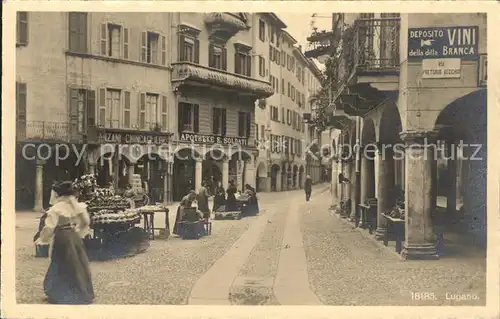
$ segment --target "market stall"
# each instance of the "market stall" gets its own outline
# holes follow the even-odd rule
[[[215,216],[214,219],[218,220],[227,219],[237,220],[242,218],[244,209],[245,207],[248,203],[250,198],[244,194],[238,194],[236,197],[236,204],[235,202],[236,209],[227,210],[228,205],[220,205],[214,213]]]

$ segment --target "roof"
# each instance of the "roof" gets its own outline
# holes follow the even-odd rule
[[[279,28],[287,28],[287,26],[275,13],[269,12],[264,12],[266,13],[262,13],[272,20]]]
[[[308,66],[309,62],[309,59],[305,57],[301,49],[301,46],[297,47],[298,46],[294,46],[293,51],[293,52],[297,58],[302,60],[305,65]]]
[[[290,42],[291,40],[292,44],[295,44],[299,42],[285,30],[282,30],[282,32],[289,40]]]
[[[318,79],[322,79],[323,78],[323,74],[319,68],[317,66],[313,60],[309,58],[307,58],[307,59],[309,63],[309,67],[313,73]]]

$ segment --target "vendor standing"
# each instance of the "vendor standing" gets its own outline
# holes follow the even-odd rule
[[[214,212],[221,206],[225,204],[225,199],[226,201],[225,194],[226,193],[223,187],[221,182],[219,181],[217,186],[215,190],[214,201],[213,206],[213,210]]]
[[[208,193],[207,186],[208,182],[205,182],[200,189],[197,196],[198,210],[200,210],[203,214],[203,218],[205,219],[209,219],[210,217],[210,211],[208,201],[209,196]]]
[[[229,186],[227,190],[226,211],[232,211],[236,210],[237,206],[236,203],[236,199],[237,187],[234,185],[234,181],[231,180],[229,183]]]

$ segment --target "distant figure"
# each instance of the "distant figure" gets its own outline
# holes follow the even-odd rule
[[[208,193],[207,186],[208,182],[204,182],[198,193],[197,197],[198,209],[199,210],[203,213],[203,218],[205,219],[209,219],[210,217],[210,211],[208,201],[209,196]]]
[[[344,173],[340,173],[338,177],[339,179],[339,184],[345,184],[351,182],[342,174]]]
[[[237,187],[234,185],[234,181],[230,180],[229,185],[227,191],[226,210],[229,211],[234,211],[236,208],[236,199]]]
[[[255,216],[255,215],[259,214],[259,207],[255,189],[250,185],[246,183],[245,188],[244,196],[248,198],[248,200],[245,215]]]
[[[215,190],[213,208],[214,213],[220,206],[224,205],[226,200],[225,195],[225,191],[223,187],[221,182],[219,181],[217,186]]]
[[[304,189],[306,197],[306,201],[309,201],[311,196],[312,190],[312,180],[310,175],[307,175],[306,178],[304,186]]]

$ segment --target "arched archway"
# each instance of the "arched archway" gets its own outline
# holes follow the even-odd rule
[[[486,205],[487,155],[487,89],[482,89],[464,96],[447,105],[440,113],[435,123],[435,128],[438,132],[438,140],[444,151],[445,158],[438,160],[445,166],[441,174],[437,171],[438,185],[442,191],[439,195],[443,195],[443,199],[436,202],[446,202],[446,221],[461,220],[473,236],[475,242],[486,246],[486,228],[487,222]]]
[[[135,166],[131,167],[127,175],[125,164],[120,173],[120,179],[119,181],[121,184],[120,188],[123,188],[128,182],[130,172],[140,176],[144,191],[149,195],[152,204],[164,202],[165,196],[165,190],[167,179],[167,163],[163,157],[155,153],[148,153],[139,158]]]
[[[191,147],[181,147],[176,150],[174,154],[174,158],[173,171],[174,175],[173,192],[173,201],[180,201],[185,194],[190,190],[195,190],[195,171],[196,159],[202,158],[200,153]]]
[[[277,164],[273,164],[271,167],[271,191],[275,191],[273,192],[279,191],[278,185],[278,181],[280,178],[279,174],[281,169],[281,167]]]
[[[293,189],[298,188],[298,179],[297,181],[298,175],[298,166],[296,165],[294,165],[292,171],[292,187],[295,188]]]
[[[247,166],[249,162],[252,158],[252,154],[245,150],[237,150],[230,153],[231,155],[229,162],[229,181],[232,180],[239,190],[243,190],[243,186],[250,181],[247,176]]]
[[[202,172],[202,180],[207,186],[207,188],[210,194],[214,194],[216,186],[218,182],[223,182],[223,161],[228,159],[227,154],[223,150],[214,148],[209,150],[203,155]]]
[[[268,176],[267,175],[267,171],[265,163],[261,162],[257,164],[256,173],[256,182],[255,180],[256,185],[255,190],[256,188],[257,192],[265,191],[266,189],[267,180]]]

